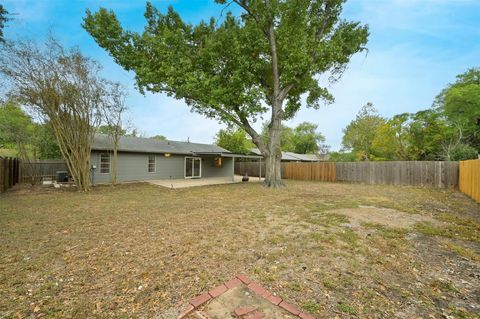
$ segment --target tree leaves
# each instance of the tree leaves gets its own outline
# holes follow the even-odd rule
[[[208,22],[203,21],[194,26],[184,22],[171,6],[164,15],[148,2],[145,14],[147,24],[142,34],[123,30],[115,14],[103,8],[94,14],[87,10],[83,26],[94,38],[100,46],[106,49],[124,69],[135,71],[138,89],[166,93],[179,99],[183,99],[197,112],[226,123],[244,127],[245,120],[254,121],[267,111],[266,105],[271,106],[273,93],[272,54],[264,29],[274,21],[278,52],[280,83],[287,101],[284,112],[284,119],[292,118],[300,107],[300,95],[310,92],[308,104],[317,107],[319,100],[331,101],[332,97],[325,88],[320,88],[314,76],[330,70],[337,71],[348,62],[351,55],[364,49],[368,34],[368,28],[357,23],[339,22],[342,1],[270,1],[268,7],[262,1],[235,1],[247,11],[239,18],[229,13],[221,23],[212,19]]]

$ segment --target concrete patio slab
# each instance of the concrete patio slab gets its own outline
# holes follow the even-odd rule
[[[217,178],[210,178],[188,179],[168,179],[154,180],[150,180],[144,181],[151,184],[168,188],[175,189],[192,187],[201,186],[216,185],[238,183],[242,183],[242,176],[238,175],[234,175],[233,181],[231,177]],[[264,180],[262,177],[261,181],[258,177],[250,177],[249,183],[254,182],[259,182]]]

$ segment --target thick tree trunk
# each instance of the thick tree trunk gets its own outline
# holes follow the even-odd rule
[[[273,119],[270,125],[269,134],[269,141],[267,145],[267,149],[264,153],[266,166],[265,185],[269,187],[273,187],[275,188],[284,186],[281,175],[281,157],[282,157],[280,145],[281,131],[281,121],[278,119]]]
[[[285,186],[281,178],[281,155],[280,157],[274,154],[271,155],[269,155],[265,158],[266,168],[265,180],[264,182],[265,186],[270,187],[276,188]]]

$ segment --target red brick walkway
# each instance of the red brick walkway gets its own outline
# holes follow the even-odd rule
[[[184,318],[195,310],[215,298],[220,296],[229,290],[241,285],[245,286],[258,296],[262,297],[274,305],[284,309],[292,315],[304,319],[315,319],[312,315],[302,312],[295,306],[286,302],[281,298],[273,294],[269,291],[243,274],[239,274],[234,278],[190,300],[188,306],[183,309],[177,319],[181,319]],[[265,317],[263,313],[259,311],[254,307],[241,307],[234,310],[232,314],[238,318],[247,319],[260,319]]]

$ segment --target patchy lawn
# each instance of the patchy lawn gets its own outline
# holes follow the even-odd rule
[[[478,318],[480,314],[480,206],[458,192],[407,187],[377,186],[287,181],[288,188],[272,191],[257,184],[240,184],[173,190],[142,184],[97,187],[89,194],[66,191],[17,189],[0,196],[0,318],[37,316],[65,318],[108,317],[142,317],[169,318],[180,304],[241,272],[318,318]]]

